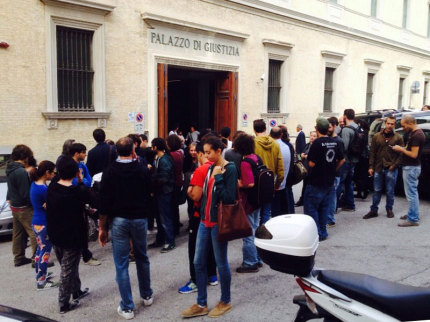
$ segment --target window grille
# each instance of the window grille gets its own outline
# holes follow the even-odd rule
[[[78,29],[57,26],[56,35],[57,33],[57,76],[58,98],[58,111],[94,111],[93,96],[93,82],[94,72],[92,68],[91,55],[91,48],[93,31],[82,30]]]
[[[268,94],[268,113],[280,113],[280,104],[281,82],[281,71],[282,61],[273,60],[269,60],[269,71]]]
[[[333,88],[333,81],[335,68],[327,67],[326,68],[325,73],[324,94],[324,102],[323,111],[326,112],[332,112],[332,102],[334,89]]]
[[[428,8],[427,23],[427,37],[430,38],[430,5]]]
[[[366,111],[370,111],[372,110],[373,98],[374,76],[376,76],[372,73],[368,73],[367,76],[367,82],[366,101]]]
[[[371,16],[376,18],[377,14],[377,0],[372,0],[371,3]]]
[[[404,86],[404,82],[405,78],[400,78],[399,81],[398,101],[398,105],[397,108],[400,109],[403,107],[403,98]]]
[[[408,0],[403,0],[403,13],[402,26],[403,28],[407,28],[408,12]]]

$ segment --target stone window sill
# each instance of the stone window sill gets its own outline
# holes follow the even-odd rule
[[[110,112],[42,112],[42,114],[48,122],[47,125],[49,129],[58,129],[58,120],[71,119],[98,119],[98,127],[106,127],[107,120],[111,114]]]

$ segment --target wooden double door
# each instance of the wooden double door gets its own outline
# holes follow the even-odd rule
[[[215,131],[219,132],[221,128],[226,126],[230,127],[233,134],[237,129],[237,109],[238,87],[238,72],[222,72],[224,73],[219,73],[215,81],[214,96],[213,122]],[[167,137],[169,129],[168,127],[169,116],[168,87],[169,81],[168,68],[168,64],[157,64],[158,84],[158,136],[163,137]]]

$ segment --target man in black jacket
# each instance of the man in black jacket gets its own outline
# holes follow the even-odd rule
[[[32,249],[32,255],[34,256],[36,249],[36,243],[35,236],[32,229],[32,225],[33,211],[30,199],[30,179],[25,167],[27,167],[29,159],[34,156],[30,148],[25,145],[16,145],[11,153],[12,162],[8,163],[6,168],[7,182],[8,187],[7,196],[12,212],[13,220],[12,250],[14,257],[14,263],[16,267],[33,262],[30,258],[25,258],[25,248],[27,241],[29,235]]]
[[[93,132],[93,136],[97,143],[97,145],[88,152],[87,163],[87,167],[91,176],[104,171],[110,163],[111,163],[116,159],[117,155],[115,147],[106,143],[105,140],[105,133],[103,129],[95,129]]]
[[[103,174],[101,183],[100,196],[101,205],[100,210],[100,219],[99,242],[104,247],[108,238],[108,218],[112,223],[112,232],[113,254],[116,270],[116,279],[122,299],[117,310],[118,314],[127,319],[134,318],[134,307],[128,270],[130,245],[129,238],[131,237],[135,256],[140,295],[145,306],[151,305],[153,301],[153,292],[150,285],[150,263],[146,252],[147,246],[147,218],[148,214],[150,178],[148,169],[139,162],[134,149],[133,139],[126,137],[120,139],[116,144],[119,157]]]

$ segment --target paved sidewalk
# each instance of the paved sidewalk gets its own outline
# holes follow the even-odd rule
[[[341,212],[336,215],[337,221],[336,227],[329,229],[329,238],[320,244],[316,258],[316,266],[326,268],[365,273],[390,280],[412,285],[430,287],[430,218],[430,202],[420,201],[421,223],[419,227],[401,228],[397,226],[400,216],[406,213],[407,203],[405,199],[397,197],[395,203],[395,218],[389,220],[382,211],[379,217],[367,220],[360,219],[369,210],[371,195],[364,201],[356,200],[356,212]],[[111,243],[103,249],[96,243],[91,243],[90,248],[103,265],[96,267],[89,267],[81,262],[80,269],[82,287],[90,287],[91,295],[83,299],[79,308],[64,315],[59,314],[57,305],[58,289],[37,292],[34,272],[29,265],[17,268],[13,266],[10,241],[3,238],[0,242],[0,261],[1,281],[0,304],[10,306],[46,316],[55,320],[72,321],[123,321],[116,312],[120,299],[116,283],[112,256]],[[292,302],[293,296],[301,293],[292,276],[273,271],[266,264],[259,273],[239,274],[234,271],[242,262],[241,241],[234,241],[229,244],[229,260],[232,271],[232,299],[233,309],[221,321],[290,321],[294,319],[297,308]],[[177,249],[167,254],[162,254],[157,250],[149,250],[151,265],[151,277],[155,298],[153,306],[144,308],[139,298],[136,273],[134,266],[130,267],[133,294],[137,308],[135,321],[178,321],[182,310],[196,302],[196,293],[184,295],[178,293],[177,289],[189,279],[188,267],[186,223],[185,209],[181,210],[184,225],[181,235],[177,240]],[[215,307],[220,295],[220,287],[208,286],[209,308]],[[55,259],[56,264],[52,269],[58,281],[60,268]],[[207,317],[193,319],[193,321],[212,320]],[[295,190],[295,198],[298,199],[299,186]],[[297,212],[303,211],[302,207],[296,208]],[[150,236],[150,243],[154,237]]]

